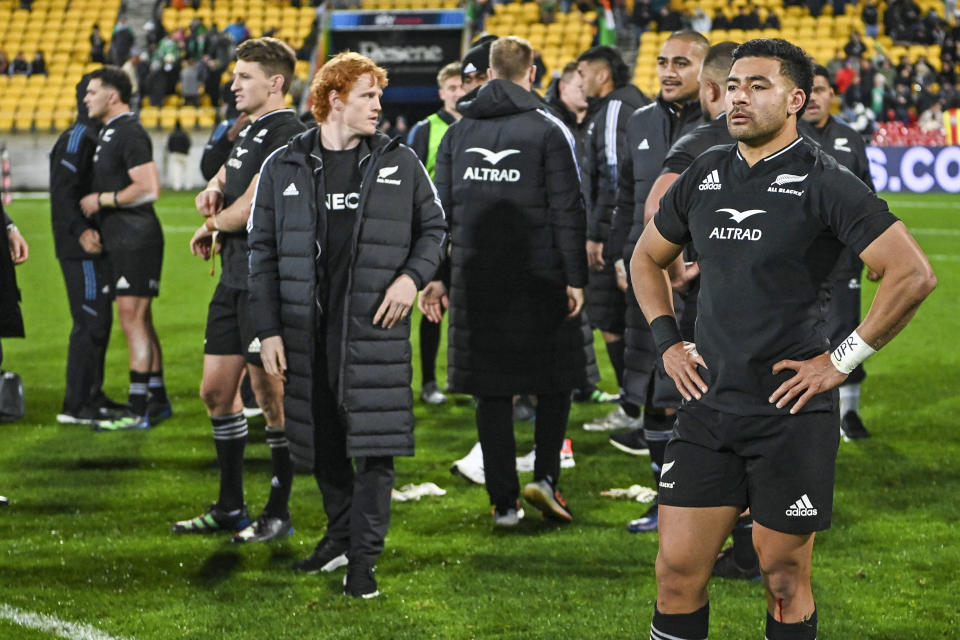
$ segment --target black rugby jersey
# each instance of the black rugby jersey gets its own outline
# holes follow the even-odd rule
[[[778,409],[767,401],[772,391],[796,373],[790,369],[773,376],[772,365],[782,359],[806,360],[829,349],[818,290],[844,243],[859,254],[896,220],[883,201],[856,177],[808,141],[800,137],[786,147],[749,167],[734,145],[715,147],[698,157],[665,194],[654,222],[667,241],[682,245],[691,241],[697,252],[702,276],[695,342],[709,369],[700,371],[709,388],[701,402],[714,409],[741,415],[773,415],[787,413],[791,405]],[[831,409],[834,394],[819,394],[809,401],[802,411]]]
[[[859,133],[846,124],[831,115],[823,129],[801,120],[798,128],[800,133],[820,145],[821,149],[847,168],[870,188],[874,189],[864,143]],[[848,249],[842,252],[829,278],[829,280],[854,278],[858,280],[863,266],[857,254]]]
[[[665,173],[683,173],[693,162],[700,155],[712,147],[719,145],[731,144],[735,142],[728,130],[725,114],[721,114],[716,118],[702,124],[680,137],[669,150],[663,164],[661,175]]]
[[[128,112],[115,117],[103,125],[99,132],[97,148],[94,157],[92,192],[118,192],[133,183],[128,175],[129,170],[153,161],[152,143],[150,137],[134,115]],[[102,208],[99,213],[102,241],[108,253],[112,251],[131,251],[164,244],[162,230],[151,202],[135,206],[113,207]]]
[[[271,153],[288,142],[290,138],[307,129],[291,109],[282,109],[267,113],[254,122],[249,124],[240,131],[224,164],[226,176],[224,191],[224,208],[228,207],[247,190],[253,178],[260,170],[262,164]],[[248,251],[246,229],[220,234],[222,264],[221,283],[234,288],[246,290],[248,273]]]

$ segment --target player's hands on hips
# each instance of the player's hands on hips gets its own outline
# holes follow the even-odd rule
[[[429,282],[420,293],[418,301],[418,308],[430,322],[437,323],[441,323],[443,310],[449,308],[449,300],[446,288],[442,281],[437,280]]]
[[[589,268],[595,271],[601,271],[605,265],[605,262],[603,258],[603,243],[590,240],[586,240],[586,249],[588,265]]]
[[[86,217],[89,217],[100,210],[99,197],[99,193],[89,193],[81,198],[80,203],[79,202],[82,211]]]
[[[15,226],[11,226],[8,230],[9,251],[14,265],[19,265],[26,261],[29,256],[29,248],[26,241]]]
[[[269,376],[286,382],[285,374],[287,366],[283,341],[280,336],[271,336],[262,340],[260,354],[264,369]]]
[[[100,254],[103,249],[99,232],[95,229],[85,229],[78,238],[78,241],[81,246],[87,253],[94,254]]]
[[[692,399],[701,399],[703,393],[707,392],[708,388],[697,371],[697,365],[707,368],[706,363],[698,352],[694,343],[688,342],[677,342],[664,352],[662,357],[666,373],[672,378],[684,399],[688,401]]]
[[[387,289],[382,302],[377,310],[373,319],[373,324],[381,326],[386,329],[390,329],[409,314],[417,295],[417,286],[410,276],[402,273]]]
[[[584,306],[584,293],[583,289],[570,286],[566,286],[566,291],[568,302],[568,318],[572,318],[578,315]]]
[[[700,273],[698,262],[691,262],[693,263],[683,265],[679,272],[675,274],[671,273],[671,287],[673,291],[679,294],[685,293],[689,290],[690,284]]]
[[[796,370],[796,374],[782,384],[769,398],[769,402],[781,409],[799,396],[796,402],[790,410],[790,414],[795,414],[815,395],[840,385],[848,376],[840,372],[831,362],[829,351],[824,353],[806,361],[782,360],[773,365],[772,371],[775,374],[786,369]]]
[[[197,211],[206,217],[213,216],[221,211],[223,204],[223,194],[219,190],[208,188],[199,193],[195,199],[195,203]]]
[[[207,260],[216,253],[213,243],[213,231],[209,230],[205,225],[201,225],[195,232],[190,241],[189,246],[192,254],[201,256],[205,260]]]

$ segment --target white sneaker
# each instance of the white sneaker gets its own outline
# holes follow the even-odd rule
[[[492,513],[494,525],[500,527],[513,527],[518,525],[520,521],[524,518],[525,514],[523,509],[517,501],[516,507],[511,507],[502,513],[495,508]]]
[[[478,441],[466,456],[454,462],[450,468],[451,474],[458,475],[471,482],[480,485],[485,484],[485,479],[482,452],[481,447]]]
[[[583,428],[588,431],[607,431],[623,429],[634,429],[642,426],[642,417],[632,418],[625,413],[622,408],[618,406],[606,416],[584,424]]]
[[[447,400],[447,396],[440,391],[436,382],[430,382],[424,385],[420,393],[420,397],[423,402],[430,405],[439,405],[444,404]]]
[[[570,438],[565,438],[560,454],[560,464],[561,468],[572,468],[576,465],[573,457],[572,442]],[[536,451],[534,449],[524,456],[516,458],[516,470],[519,472],[530,472],[534,470]]]

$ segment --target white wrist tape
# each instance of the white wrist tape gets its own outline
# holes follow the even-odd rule
[[[854,369],[871,356],[877,352],[854,330],[832,353],[830,358],[833,365],[842,373],[847,374],[851,373]]]

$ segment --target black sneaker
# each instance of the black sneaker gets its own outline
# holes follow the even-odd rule
[[[718,556],[712,571],[712,575],[716,577],[731,579],[744,580],[754,582],[760,582],[762,578],[759,565],[751,569],[744,569],[737,564],[734,555],[734,547],[730,546],[722,551]]]
[[[291,565],[294,570],[312,574],[319,571],[330,572],[348,564],[346,554],[349,546],[334,541],[325,536],[316,546],[312,554],[306,558]]]
[[[658,527],[658,503],[655,501],[640,518],[630,521],[626,526],[627,531],[631,533],[639,533],[657,531]]]
[[[645,455],[649,454],[649,447],[643,435],[643,429],[639,428],[625,432],[617,433],[610,436],[609,441],[616,448],[626,453],[633,455]]]
[[[371,599],[380,595],[374,573],[374,568],[366,565],[351,563],[348,567],[347,573],[344,579],[344,595],[365,599]]]
[[[529,396],[522,395],[518,397],[517,401],[513,406],[512,415],[512,419],[514,422],[525,421],[535,421],[536,412],[535,408],[531,401]]]
[[[555,488],[548,479],[528,483],[523,490],[523,495],[526,500],[543,513],[544,517],[565,523],[573,521],[572,514],[559,490]]]
[[[63,410],[56,418],[57,422],[61,424],[71,424],[94,425],[103,420],[111,421],[111,417],[101,414],[99,409],[92,407],[84,407],[74,411]],[[113,420],[120,416],[112,416]]]
[[[849,411],[842,417],[841,424],[842,432],[844,439],[848,441],[858,439],[865,439],[870,437],[869,431],[867,430],[857,412],[853,411]]]
[[[125,403],[120,403],[113,400],[104,394],[101,393],[94,401],[94,406],[101,410],[105,410],[110,413],[118,412],[130,409],[130,405]]]
[[[207,512],[191,519],[175,522],[172,527],[172,533],[213,533],[223,531],[236,531],[246,528],[250,523],[250,518],[245,504],[241,509],[231,512],[223,510],[215,502]]]
[[[160,402],[151,398],[148,402],[148,414],[151,424],[155,425],[172,416],[173,414],[172,407],[169,400]]]
[[[257,542],[265,542],[285,537],[293,533],[292,519],[289,515],[285,518],[272,517],[262,513],[256,521],[234,535],[232,541],[236,543]]]

